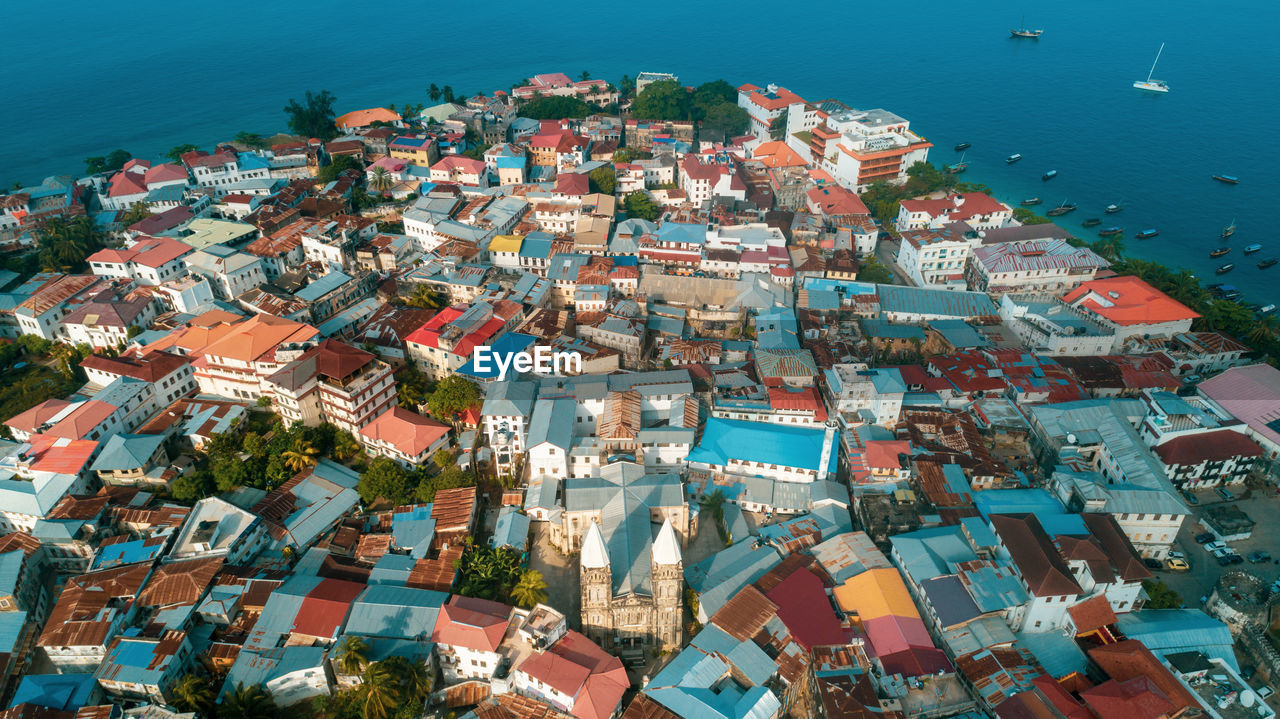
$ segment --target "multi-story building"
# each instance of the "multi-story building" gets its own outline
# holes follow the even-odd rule
[[[938,229],[954,223],[962,222],[969,227],[961,229],[976,231],[1003,227],[1012,217],[1012,209],[984,193],[971,192],[951,195],[943,198],[918,200],[901,200],[895,226],[901,232],[919,229]]]
[[[132,279],[141,285],[156,286],[185,275],[187,270],[182,258],[192,251],[192,247],[180,241],[168,238],[140,237],[125,249],[103,249],[87,257],[92,274],[108,277]]]
[[[487,187],[489,174],[485,162],[457,155],[448,155],[430,166],[430,173],[431,181],[437,183],[448,182],[473,187]]]
[[[1170,337],[1189,331],[1193,320],[1199,317],[1197,313],[1137,277],[1119,276],[1088,281],[1062,297],[1063,301],[1114,332],[1115,350],[1119,350],[1129,337]]]
[[[746,110],[749,117],[748,130],[763,142],[771,138],[770,131],[774,122],[793,105],[803,106],[804,100],[793,92],[772,83],[763,89],[749,83],[738,87],[738,106]]]
[[[451,684],[467,680],[487,680],[492,678],[504,659],[499,650],[511,622],[512,608],[496,602],[454,594],[440,609],[431,637],[440,667],[446,681]]]
[[[871,368],[861,363],[849,364],[838,364],[824,372],[822,389],[833,411],[844,416],[849,422],[862,422],[889,427],[896,425],[902,410],[902,404],[907,388],[900,372],[894,368]]]
[[[978,246],[971,251],[966,274],[969,289],[994,293],[1021,292],[1043,292],[1058,293],[1073,289],[1081,283],[1093,280],[1099,271],[1111,266],[1109,262],[1087,247],[1075,247],[1063,240],[1052,239]]]
[[[467,305],[457,305],[442,310],[428,322],[405,338],[408,358],[433,378],[442,379],[465,364],[477,346],[489,345],[501,334],[518,324],[523,315],[519,304],[506,300],[489,301],[479,300]]]
[[[270,174],[270,163],[264,158],[253,153],[236,153],[229,150],[221,150],[211,154],[201,149],[182,154],[181,160],[190,171],[197,185],[213,188],[217,197],[227,193],[227,187],[247,180],[268,178]]]
[[[201,276],[209,281],[217,297],[223,300],[231,300],[267,281],[267,276],[262,259],[251,254],[240,252],[223,245],[212,245],[203,250],[186,255],[183,260],[191,274]]]
[[[136,563],[74,577],[63,587],[43,632],[36,643],[51,664],[61,671],[84,672],[102,664],[108,645],[132,620],[136,611],[134,601],[152,571],[151,563]]]
[[[801,102],[788,109],[788,141],[794,149],[808,150],[811,164],[829,173],[839,184],[856,192],[862,192],[874,182],[905,183],[909,167],[918,162],[926,161],[932,144],[910,130],[908,121],[884,109],[862,110],[842,110],[829,114],[825,112],[806,113]]]
[[[722,164],[702,162],[698,156],[691,153],[685,155],[680,161],[677,175],[680,187],[687,193],[689,201],[697,206],[715,197],[724,197],[742,200],[746,200],[747,188],[735,162],[730,160]]]
[[[312,426],[326,421],[355,435],[395,404],[396,391],[392,368],[370,353],[336,340],[328,339],[307,350],[263,381],[263,395],[271,398],[273,407],[288,426],[298,423]]]
[[[88,301],[106,288],[105,282],[95,275],[51,275],[25,300],[13,310],[20,334],[35,335],[48,340],[67,340],[67,335],[62,320],[80,305]]]
[[[902,232],[902,240],[895,262],[912,280],[916,285],[936,289],[964,290],[966,286],[964,276],[965,268],[971,251],[980,241],[975,232],[968,230],[964,224],[956,223],[935,229],[915,229]]]
[[[319,331],[310,325],[266,315],[256,315],[248,320],[231,325],[215,340],[192,354],[199,356],[193,363],[196,381],[202,393],[242,399],[255,400],[271,391],[263,383],[319,340]]]

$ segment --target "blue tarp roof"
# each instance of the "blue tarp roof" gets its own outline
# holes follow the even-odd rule
[[[706,424],[701,442],[687,457],[687,462],[699,462],[714,465],[725,465],[730,458],[740,460],[812,470],[818,470],[824,439],[824,430],[775,424],[717,418],[709,418]],[[839,452],[832,450],[826,470],[832,474],[836,471]]]
[[[10,707],[25,703],[29,703],[61,711],[78,709],[86,704],[96,684],[96,677],[91,673],[84,674],[27,674],[22,680],[14,694]]]

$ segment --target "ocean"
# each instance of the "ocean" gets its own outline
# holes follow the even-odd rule
[[[700,3],[679,14],[669,8],[547,0],[534,6],[500,2],[481,13],[442,7],[370,11],[342,1],[316,0],[308,3],[219,2],[214,13],[203,5],[141,0],[126,5],[75,0],[55,4],[20,4],[6,11],[6,26],[10,29],[0,55],[6,69],[4,131],[0,132],[0,179],[5,185],[83,171],[83,159],[119,148],[156,159],[178,143],[209,146],[242,130],[268,134],[286,129],[282,106],[310,89],[334,92],[339,113],[372,105],[429,103],[425,89],[432,83],[464,93],[509,88],[517,80],[540,71],[616,79],[642,71],[668,71],[690,84],[723,77],[732,83],[780,84],[809,99],[835,98],[857,108],[883,107],[910,120],[913,128],[936,145],[929,158],[940,166],[959,160],[954,144],[972,142],[962,180],[989,184],[1001,200],[1044,199],[1041,212],[1064,200],[1081,207],[1059,223],[1089,239],[1096,232],[1078,224],[1112,202],[1123,203],[1123,212],[1103,219],[1126,228],[1127,253],[1190,269],[1207,280],[1237,285],[1254,302],[1277,301],[1280,267],[1258,271],[1255,262],[1280,253],[1280,238],[1268,236],[1266,207],[1274,203],[1280,175],[1276,146],[1280,47],[1270,33],[1280,7],[1262,2],[1192,2],[957,3],[943,0],[921,0],[907,6],[883,3],[780,6],[775,2]],[[1160,44],[1167,43],[1155,75],[1173,90],[1166,95],[1145,94],[1130,86],[1145,77]],[[1226,258],[1209,259],[1208,252],[1218,246],[1221,228],[1236,219],[1233,250]],[[1008,29],[1024,22],[1045,34],[1039,41],[1010,39]],[[1214,267],[1232,260],[1236,271],[1214,280]],[[1240,177],[1233,187],[1210,180],[1215,173]],[[1244,245],[1261,242],[1265,250],[1245,259]],[[1154,227],[1160,236],[1141,242],[1133,234]],[[1003,159],[1020,152],[1024,160],[1011,167]],[[1059,172],[1057,179],[1039,179],[1049,168]]]

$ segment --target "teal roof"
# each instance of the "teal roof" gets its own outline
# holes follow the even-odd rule
[[[94,471],[124,471],[145,467],[158,448],[164,444],[166,438],[162,435],[144,435],[123,434],[110,436],[91,468]]]
[[[363,636],[426,641],[430,639],[440,608],[449,596],[442,592],[391,585],[372,585],[365,590],[352,602],[343,633]]]
[[[1127,637],[1141,641],[1154,653],[1161,656],[1186,651],[1199,651],[1211,658],[1219,658],[1238,672],[1239,668],[1233,649],[1233,639],[1228,626],[1197,609],[1144,609],[1139,611],[1120,614],[1116,626]]]
[[[533,448],[546,441],[565,451],[569,450],[572,444],[576,404],[572,399],[556,399],[552,400],[541,400],[536,403],[528,428],[527,448]]]
[[[10,706],[28,703],[61,711],[73,711],[87,704],[91,695],[97,684],[95,675],[91,673],[84,674],[29,674],[23,677],[14,694]]]
[[[494,532],[490,542],[492,546],[498,547],[510,546],[522,552],[527,548],[530,523],[529,517],[521,513],[513,506],[503,506],[499,513]]]
[[[335,271],[324,275],[315,280],[294,294],[297,299],[308,303],[317,301],[326,295],[337,290],[346,284],[352,281],[351,277],[342,272]]]

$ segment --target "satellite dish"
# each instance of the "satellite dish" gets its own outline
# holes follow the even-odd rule
[[[1254,704],[1256,697],[1255,693],[1250,689],[1244,689],[1239,696],[1239,700],[1242,707],[1250,707]]]

